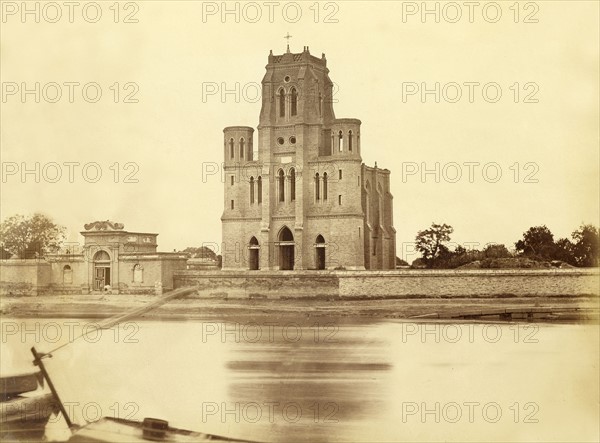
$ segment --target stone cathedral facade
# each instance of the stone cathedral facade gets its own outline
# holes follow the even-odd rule
[[[324,54],[319,58],[311,55],[307,46],[301,53],[293,53],[288,51],[282,55],[269,54],[265,75],[262,81],[262,101],[256,146],[253,127],[233,126],[224,128],[224,209],[222,219],[222,240],[223,270],[391,269],[395,268],[395,230],[393,226],[393,198],[390,192],[390,170],[363,165],[361,157],[361,121],[353,118],[336,118],[332,101],[332,83]]]

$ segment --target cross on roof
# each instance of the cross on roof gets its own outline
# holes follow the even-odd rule
[[[287,40],[287,50],[288,54],[290,52],[289,43],[289,39],[293,37],[289,34],[289,31],[286,36],[283,37]]]

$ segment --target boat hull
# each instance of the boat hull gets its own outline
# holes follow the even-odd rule
[[[34,441],[43,438],[45,431],[45,427],[48,422],[51,415],[58,412],[58,406],[51,393],[45,393],[43,394],[27,397],[21,396],[17,396],[5,401],[0,402],[0,440],[4,442],[7,441]]]
[[[163,436],[152,438],[144,437],[144,430],[149,431],[148,427],[143,422],[107,417],[105,417],[97,421],[89,424],[75,431],[68,442],[85,443],[100,443],[104,442],[121,443],[133,443],[153,441],[163,441],[172,443],[183,442],[196,442],[210,441],[240,443],[251,443],[245,440],[240,440],[230,439],[218,436],[174,428],[167,426],[162,430]],[[153,428],[150,432],[152,434],[156,432]]]
[[[39,373],[33,371],[33,373],[5,376],[0,377],[0,398],[4,400],[23,393],[34,391],[38,388],[38,383]]]

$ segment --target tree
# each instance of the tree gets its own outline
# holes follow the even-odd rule
[[[455,249],[451,254],[449,259],[446,263],[444,267],[450,269],[454,269],[477,260],[481,260],[483,255],[482,253],[476,249],[468,249],[461,245],[457,245]]]
[[[588,267],[598,266],[599,248],[599,244],[600,240],[599,235],[599,229],[591,225],[586,225],[582,224],[577,230],[572,233],[573,243],[572,249],[574,261],[577,266]]]
[[[217,260],[217,256],[215,252],[210,248],[206,246],[199,247],[188,247],[180,252],[189,253],[191,258],[197,258],[206,259]]]
[[[405,267],[411,266],[405,260],[401,259],[397,256],[396,257],[395,265],[398,266],[407,266]]]
[[[12,255],[12,254],[1,246],[0,247],[0,259],[4,260],[6,259],[10,259]]]
[[[422,255],[423,259],[429,268],[433,267],[436,261],[443,253],[445,257],[448,253],[448,248],[443,244],[451,240],[449,235],[453,233],[453,229],[450,225],[432,223],[431,227],[423,231],[419,231],[415,239],[416,244],[416,248]]]
[[[485,258],[507,258],[511,257],[511,254],[504,244],[489,244],[483,249],[483,254]]]
[[[551,259],[554,251],[554,244],[553,235],[549,229],[544,225],[542,226],[532,227],[523,234],[523,239],[516,242],[515,245],[516,250],[526,256],[536,256],[543,259]]]
[[[570,239],[562,238],[555,242],[553,258],[572,265],[577,265],[574,255],[574,246]]]
[[[35,258],[44,256],[48,252],[58,250],[65,238],[65,234],[66,228],[55,224],[50,218],[40,213],[37,213],[32,216],[27,217],[18,214],[10,217],[0,224],[0,244],[3,248],[14,256],[21,258]]]

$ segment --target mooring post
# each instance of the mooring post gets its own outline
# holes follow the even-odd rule
[[[42,358],[48,354],[38,353],[34,347],[32,347],[31,351],[34,357],[34,365],[38,366],[52,393],[55,399],[58,403],[59,408],[70,430],[73,426],[73,425],[67,412],[54,386],[52,381],[49,376],[43,363]]]

